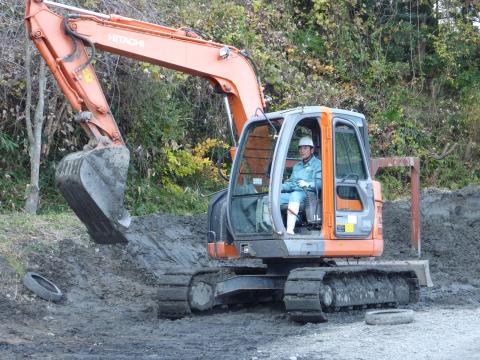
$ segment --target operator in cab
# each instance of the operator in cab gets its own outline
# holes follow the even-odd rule
[[[287,234],[293,235],[296,221],[301,204],[304,203],[306,196],[306,191],[310,191],[314,192],[321,189],[322,183],[322,164],[320,160],[314,156],[314,145],[311,137],[305,136],[300,139],[298,145],[301,161],[294,165],[290,178],[282,184],[282,192],[280,200],[281,205],[288,204],[287,217]]]

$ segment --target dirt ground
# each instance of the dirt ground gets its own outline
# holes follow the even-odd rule
[[[97,245],[90,242],[82,225],[71,215],[35,220],[20,216],[0,215],[0,359],[333,359],[479,359],[480,349],[480,265],[478,261],[480,233],[480,187],[472,186],[459,191],[451,192],[429,189],[422,192],[422,222],[423,258],[430,260],[434,288],[422,289],[421,302],[410,307],[416,311],[415,323],[393,326],[369,326],[364,323],[364,311],[330,314],[328,323],[300,325],[290,322],[280,305],[217,310],[213,313],[172,321],[157,318],[155,304],[156,276],[172,265],[209,264],[205,252],[205,237],[206,217],[177,217],[169,215],[154,215],[135,219],[127,234],[130,242],[127,246]],[[385,259],[410,259],[416,255],[409,247],[409,205],[407,200],[384,204]],[[22,270],[37,271],[55,282],[65,292],[66,298],[61,304],[48,303],[37,298],[22,286],[18,275]]]

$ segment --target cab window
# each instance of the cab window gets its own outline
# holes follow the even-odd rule
[[[365,168],[360,145],[355,131],[353,127],[344,123],[336,124],[335,131],[336,157],[336,177],[340,179],[352,179],[352,180],[367,179],[367,174]]]

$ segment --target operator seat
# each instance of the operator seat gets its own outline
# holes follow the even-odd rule
[[[318,198],[316,192],[308,191],[306,193],[306,197],[304,202],[300,204],[299,212],[297,218],[297,225],[321,225],[322,221],[322,201],[321,203],[322,196],[321,189],[318,193]],[[280,207],[282,218],[285,218],[288,210],[288,204],[281,204]]]

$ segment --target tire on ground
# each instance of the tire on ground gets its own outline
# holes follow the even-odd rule
[[[36,273],[32,272],[28,272],[23,279],[23,283],[25,287],[41,298],[48,301],[57,302],[62,301],[63,295],[59,288],[53,283],[44,277]]]
[[[414,311],[407,309],[388,309],[384,310],[374,310],[368,311],[365,315],[365,322],[370,325],[392,325],[405,324],[413,322],[414,318]]]

